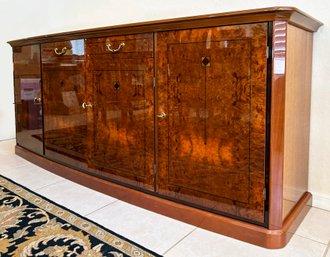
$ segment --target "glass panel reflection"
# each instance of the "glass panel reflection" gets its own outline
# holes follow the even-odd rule
[[[17,135],[16,139],[18,145],[33,151],[39,154],[43,154],[42,133],[42,100],[40,69],[40,50],[39,45],[34,45],[32,46],[14,47],[14,66],[15,74],[14,72],[15,88],[15,106],[17,115],[16,122],[16,127]]]
[[[70,41],[72,46],[72,54],[77,55],[84,55],[85,53],[84,39],[80,39],[78,40],[72,40]]]
[[[88,96],[86,91],[85,64],[85,46],[84,39],[75,40],[52,43],[42,45],[42,61],[43,77],[44,99],[44,127],[45,149],[45,155],[51,159],[83,169],[87,168],[86,156],[87,121],[87,114],[90,110],[83,107],[83,103],[88,103]],[[64,54],[60,55],[55,52],[55,49],[67,49]]]
[[[262,223],[264,222],[264,201],[263,197],[264,181],[265,111],[267,25],[264,23],[239,26],[226,26],[210,29],[197,29],[165,32],[157,33],[157,45],[158,113],[167,112],[167,122],[159,119],[157,125],[158,152],[157,181],[158,193],[205,208]]]

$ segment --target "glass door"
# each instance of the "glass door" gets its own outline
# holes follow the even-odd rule
[[[16,120],[16,140],[18,145],[41,155],[43,154],[42,125],[43,127],[42,116],[42,103],[41,101],[42,97],[41,84],[40,61],[40,45],[32,45],[30,46],[14,47],[13,51],[14,71],[14,84],[15,98]]]

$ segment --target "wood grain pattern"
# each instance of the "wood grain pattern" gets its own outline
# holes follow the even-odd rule
[[[43,142],[33,137],[35,135],[42,134],[42,101],[41,103],[42,95],[41,82],[40,59],[40,46],[38,45],[18,47],[13,49],[14,75],[14,94],[15,102],[16,124],[16,140],[17,144],[39,154],[43,154]]]
[[[44,95],[44,134],[45,154],[48,158],[80,168],[85,169],[87,165],[87,153],[86,149],[87,143],[87,110],[84,110],[81,106],[83,102],[89,102],[88,95],[88,89],[85,76],[86,62],[84,40],[73,40],[69,41],[51,43],[42,45],[42,71]],[[64,55],[60,56],[55,54],[54,49],[57,48],[60,52],[64,46],[68,49]]]
[[[210,27],[225,25],[234,25],[251,23],[256,22],[265,22],[277,20],[284,21],[306,30],[311,31],[316,31],[322,24],[321,22],[311,17],[305,13],[293,7],[270,7],[268,8],[254,9],[242,11],[236,11],[224,13],[203,15],[190,17],[171,19],[156,21],[144,22],[107,27],[60,33],[53,34],[10,41],[8,43],[12,46],[17,46],[69,40],[73,39],[99,37],[115,36],[128,34],[147,33],[182,29]]]
[[[213,231],[269,248],[279,248],[286,244],[309,209],[312,194],[307,192],[312,36],[311,31],[316,31],[321,23],[291,6],[270,8],[141,23],[63,33],[11,41],[14,53],[15,102],[17,129],[18,154],[58,174],[129,202]],[[267,77],[267,41],[272,37],[272,59],[271,86]],[[38,82],[34,93],[27,96],[23,90],[28,80],[37,82],[42,79],[43,89]],[[270,122],[270,142],[266,142],[266,122]],[[34,105],[30,98],[40,96],[43,102]],[[37,116],[43,118],[44,130],[34,120]],[[110,180],[139,190],[145,193],[113,184]],[[118,52],[113,54],[107,47],[107,43]],[[263,199],[269,183],[269,198]],[[62,51],[65,47],[67,51],[57,55],[54,50]],[[266,116],[266,107],[270,109],[270,116]],[[267,167],[267,152],[271,161]],[[271,90],[267,100],[266,88]],[[82,103],[91,105],[82,109]],[[236,217],[239,221],[224,216]],[[269,167],[269,181],[266,172]]]
[[[285,113],[284,142],[283,182],[283,201],[289,201],[292,205],[284,205],[282,219],[285,219],[291,209],[308,189],[308,174],[310,119],[311,86],[312,56],[312,43],[313,39],[312,33],[303,30],[288,24],[287,29],[287,40],[286,59],[287,57],[285,84],[287,85],[285,92],[286,96]],[[298,46],[295,42],[299,42]]]
[[[270,155],[269,194],[269,204],[270,208],[269,213],[269,229],[280,229],[282,225],[283,191],[283,174],[284,132],[285,110],[285,76],[286,54],[286,42],[287,22],[277,21],[279,22],[274,22],[273,29],[273,67],[271,99],[271,124],[270,147]]]
[[[267,24],[240,26],[158,33],[157,51],[158,59],[158,112],[167,112],[167,120],[158,120],[158,192],[179,199],[213,209],[262,222],[264,209],[263,204],[264,172],[265,118],[266,46]]]
[[[153,169],[154,148],[153,131],[153,77],[152,34],[120,37],[102,38],[44,44],[42,48],[43,75],[45,96],[45,142],[46,156],[55,160],[75,166],[80,169],[122,182],[152,189],[154,184]],[[110,43],[116,49],[121,42],[125,42],[125,46],[118,53],[112,54],[105,45]],[[61,51],[64,46],[69,50],[62,56],[58,56],[53,52],[56,47]],[[83,102],[91,104],[92,108],[82,109]]]
[[[92,39],[86,39],[86,48],[89,58],[88,76],[89,84],[93,86],[93,139],[91,147],[92,168],[102,175],[122,182],[153,190],[154,182],[154,173],[153,169],[154,159],[154,124],[153,65],[153,51],[152,34],[144,34]],[[122,43],[126,44],[116,53],[111,53],[105,45],[110,44],[112,48],[116,49]]]
[[[270,170],[270,200],[269,227],[272,229],[278,229],[282,227],[283,221],[295,204],[308,189],[308,149],[309,139],[310,105],[311,67],[312,36],[311,33],[295,27],[285,22],[274,22],[274,34],[273,49],[274,53],[273,62],[272,94],[271,117]],[[300,42],[299,46],[294,42]]]

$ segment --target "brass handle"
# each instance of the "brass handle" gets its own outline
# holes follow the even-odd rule
[[[56,55],[61,56],[65,54],[67,50],[67,47],[63,47],[60,53],[57,47],[56,49],[55,47],[54,51]]]
[[[106,45],[106,46],[109,52],[110,51],[112,53],[116,53],[120,51],[125,45],[125,43],[123,42],[119,44],[118,48],[114,49],[112,47],[111,43],[107,44]]]
[[[82,108],[84,109],[88,108],[92,108],[94,106],[90,103],[83,102],[82,104]]]
[[[166,118],[167,114],[166,116],[166,113],[162,112],[158,114],[157,113],[157,117],[162,119]]]

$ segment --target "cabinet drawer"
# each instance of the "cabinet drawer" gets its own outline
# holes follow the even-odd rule
[[[72,62],[73,59],[77,60],[81,59],[85,59],[85,39],[77,39],[79,40],[75,40],[56,42],[44,44],[43,44],[41,48],[42,61],[43,63],[58,62],[64,63],[68,62]]]
[[[86,40],[86,50],[88,54],[95,55],[108,55],[114,58],[138,58],[142,56],[144,57],[148,56],[152,56],[153,47],[152,38],[152,34],[140,34],[138,35],[133,35],[113,37],[99,38],[92,38]]]

